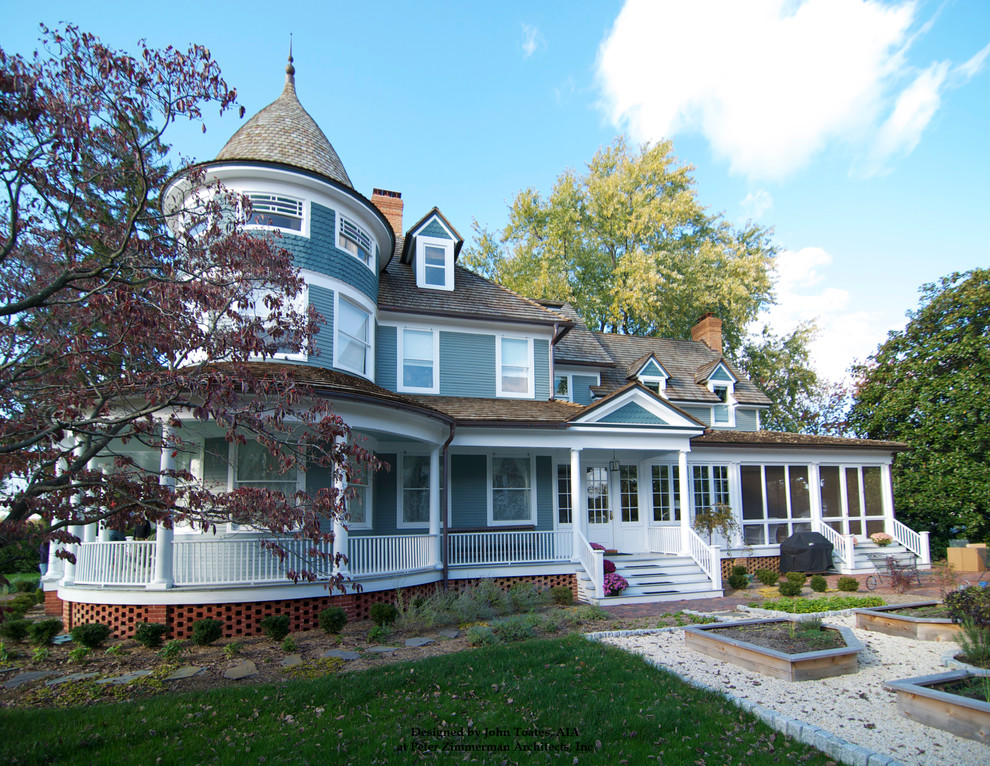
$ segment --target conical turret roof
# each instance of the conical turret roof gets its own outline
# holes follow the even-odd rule
[[[294,68],[290,54],[284,89],[277,99],[248,120],[231,138],[217,156],[216,160],[243,160],[272,162],[296,167],[324,176],[353,189],[347,173],[335,150],[321,129],[299,102],[294,87]]]

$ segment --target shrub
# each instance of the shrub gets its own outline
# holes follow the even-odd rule
[[[32,643],[39,646],[46,646],[51,644],[55,636],[62,632],[64,625],[61,619],[55,618],[50,618],[36,622],[29,626],[28,631]]]
[[[47,661],[50,655],[50,651],[46,647],[40,646],[34,649],[32,653],[32,662],[37,663],[41,663]]]
[[[37,588],[37,583],[32,580],[25,580],[16,582],[14,588],[17,593],[33,593]]]
[[[990,628],[978,625],[966,616],[961,623],[961,630],[955,636],[956,640],[960,647],[962,658],[965,662],[982,667],[990,667]]]
[[[791,582],[797,582],[803,586],[807,579],[807,575],[801,572],[789,572],[784,575],[785,579]]]
[[[224,646],[222,651],[225,657],[231,658],[241,653],[242,644],[238,642],[231,642]]]
[[[318,619],[320,628],[329,634],[339,634],[349,621],[345,612],[341,607],[330,607],[322,610],[319,614]]]
[[[375,625],[370,628],[367,638],[369,642],[382,642],[387,640],[390,636],[392,631],[388,625],[383,624],[381,625]]]
[[[78,625],[69,630],[73,641],[91,649],[99,647],[106,639],[110,637],[112,631],[108,625],[98,622]]]
[[[165,634],[167,630],[166,625],[159,623],[153,623],[141,622],[136,624],[134,636],[135,640],[145,647],[151,649],[161,646]]]
[[[949,593],[945,596],[944,601],[948,614],[953,621],[961,624],[967,621],[981,628],[990,628],[990,590],[974,586],[962,590]]]
[[[68,652],[70,662],[75,663],[84,663],[92,650],[86,646],[76,646]]]
[[[746,574],[733,573],[728,578],[728,583],[730,588],[738,590],[744,589],[748,586],[749,580]]]
[[[513,584],[508,591],[508,597],[509,603],[514,611],[519,612],[532,612],[539,604],[541,600],[541,595],[532,583],[523,581]]]
[[[24,641],[28,634],[29,627],[31,624],[29,620],[23,619],[14,619],[0,623],[0,637],[11,641],[20,642]]]
[[[844,592],[854,592],[859,590],[859,582],[854,577],[844,576],[837,581],[837,589]]]
[[[504,613],[508,612],[508,599],[506,594],[492,579],[485,579],[475,586],[467,589],[458,596],[452,606],[460,621],[465,622],[483,621]]]
[[[4,605],[9,612],[17,619],[22,618],[27,611],[36,604],[35,597],[29,593],[20,593],[12,599],[5,602]]]
[[[286,637],[290,631],[290,616],[286,614],[268,615],[260,621],[260,626],[265,635],[275,641],[280,641]]]
[[[293,653],[297,651],[298,647],[294,640],[290,635],[284,638],[281,644],[281,648],[283,652],[289,653]]]
[[[763,609],[802,614],[878,606],[882,606],[886,603],[880,596],[827,596],[809,599],[803,598],[785,598],[751,603],[750,606]]]
[[[491,627],[479,625],[474,625],[469,628],[466,634],[467,641],[471,646],[494,645],[500,642]]]
[[[497,636],[502,640],[508,642],[525,640],[535,637],[536,625],[532,615],[514,615],[493,623],[492,628]]]
[[[746,565],[734,565],[731,569],[731,575],[744,575],[748,574]]]
[[[802,584],[791,580],[785,580],[779,583],[778,589],[781,595],[785,597],[795,597],[800,595],[802,588]]]
[[[597,604],[593,604],[581,608],[579,612],[579,618],[583,620],[600,621],[612,620],[612,615]]]
[[[34,593],[35,603],[38,604],[43,604],[45,600],[45,595],[44,591],[39,587]]]
[[[378,626],[392,625],[399,616],[399,610],[393,603],[379,602],[372,604],[369,611],[369,615],[373,622]]]
[[[550,589],[550,595],[554,604],[561,606],[568,606],[572,604],[574,600],[571,588],[566,586],[555,586]]]
[[[223,622],[212,618],[207,618],[193,622],[191,639],[197,646],[207,646],[212,644],[221,638],[223,629]]]
[[[616,567],[613,561],[604,558],[603,563],[603,574],[610,574],[616,572]]]
[[[777,584],[780,579],[779,574],[768,569],[758,569],[755,574],[758,581],[765,586],[773,586]]]
[[[185,651],[180,640],[174,639],[167,642],[159,652],[160,657],[167,662],[177,660]]]
[[[824,576],[817,574],[810,578],[810,586],[813,591],[818,592],[825,592],[827,589],[827,582]]]
[[[105,650],[105,654],[112,657],[122,657],[127,655],[128,653],[121,644],[117,644],[110,647]]]

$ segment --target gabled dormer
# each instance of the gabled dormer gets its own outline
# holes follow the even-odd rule
[[[631,366],[627,380],[636,381],[659,396],[666,397],[666,382],[671,377],[669,373],[654,353],[650,353],[634,362]]]
[[[735,427],[735,404],[734,389],[739,380],[726,364],[724,358],[720,357],[702,366],[696,373],[696,382],[707,387],[709,391],[718,398],[720,403],[713,406],[712,419],[712,425],[716,427],[720,426]]]
[[[431,211],[418,222],[407,232],[401,258],[402,263],[411,264],[415,275],[417,289],[454,291],[454,265],[464,241],[456,230],[435,206]]]

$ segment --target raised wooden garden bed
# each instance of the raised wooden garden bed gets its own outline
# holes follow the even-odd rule
[[[928,641],[953,641],[961,627],[949,619],[927,616],[919,617],[894,612],[917,608],[937,606],[938,601],[927,601],[908,604],[891,605],[871,608],[856,611],[856,627],[889,635]]]
[[[844,646],[837,648],[787,653],[731,637],[731,629],[746,626],[780,624],[789,625],[790,621],[784,618],[777,618],[685,627],[685,645],[694,650],[736,665],[780,679],[794,681],[819,679],[858,672],[858,653],[864,648],[849,629],[840,627],[827,628],[838,634]]]
[[[917,722],[942,729],[966,738],[990,745],[990,704],[983,699],[976,699],[945,690],[974,678],[981,679],[981,675],[965,670],[961,670],[887,682],[886,687],[896,693],[898,706],[902,715]]]

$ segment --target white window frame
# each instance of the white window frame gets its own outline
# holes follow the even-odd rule
[[[556,527],[569,529],[573,528],[573,522],[575,510],[574,499],[572,495],[571,466],[570,462],[554,463],[554,472],[553,476],[554,486],[554,518]],[[561,521],[561,469],[566,470],[566,476],[565,493],[569,502],[569,507],[568,511],[571,521]]]
[[[376,266],[375,262],[378,251],[378,246],[376,240],[363,226],[353,219],[343,214],[336,210],[336,235],[335,240],[337,249],[342,251],[362,263],[374,273]],[[346,246],[343,240],[344,236],[355,243],[356,248],[360,249],[364,243],[360,241],[362,235],[367,239],[368,259],[363,258]],[[346,225],[356,229],[357,237],[345,232]]]
[[[715,389],[720,388],[726,389],[726,401],[712,406],[711,417],[711,421],[712,427],[721,426],[730,427],[735,427],[736,423],[735,411],[737,402],[734,397],[734,383],[727,381],[719,381],[709,380],[707,386],[709,391],[713,394],[717,395]],[[727,420],[723,422],[716,420],[717,407],[722,406],[727,407]]]
[[[374,349],[375,329],[374,325],[375,319],[374,311],[367,306],[350,295],[342,295],[340,291],[334,291],[334,310],[333,327],[334,331],[333,346],[333,367],[352,373],[373,381],[374,377]],[[368,317],[368,335],[365,359],[365,371],[357,370],[342,364],[340,360],[340,352],[342,345],[339,341],[340,334],[342,333],[340,319],[340,301],[345,301],[352,307],[364,312]]]
[[[812,529],[814,515],[811,476],[811,464],[785,462],[747,463],[739,465],[739,496],[740,502],[738,522],[743,541],[746,545],[746,528],[762,528],[762,543],[749,543],[754,546],[763,545],[779,545],[778,541],[770,541],[769,526],[784,526],[787,531],[786,538],[795,532],[795,525]],[[742,472],[744,469],[759,468],[760,486],[762,502],[762,518],[746,518],[746,508],[744,502]],[[769,504],[766,471],[767,467],[776,468],[784,468],[784,482],[786,517],[770,517],[768,513]],[[794,517],[794,502],[792,498],[792,474],[793,470],[804,471],[808,490],[809,515],[805,517]]]
[[[716,505],[721,504],[732,506],[732,485],[731,472],[727,463],[690,463],[688,467],[689,494],[691,519],[695,513],[705,507],[712,508]],[[703,469],[705,475],[704,479],[708,495],[711,502],[706,505],[699,505],[695,484],[695,469]],[[725,483],[724,492],[716,492],[715,468],[723,469]],[[719,504],[719,494],[724,502]],[[737,513],[734,506],[733,513]]]
[[[564,401],[573,402],[574,389],[573,386],[573,377],[571,373],[563,373],[555,372],[553,384],[553,398],[559,401]],[[558,395],[557,390],[557,379],[563,378],[567,387],[567,393],[563,396]]]
[[[525,456],[506,454],[488,454],[487,459],[487,521],[489,527],[518,526],[537,526],[537,498],[536,475],[536,463],[534,455]],[[493,516],[494,474],[494,463],[495,459],[518,459],[527,460],[529,464],[529,485],[530,515],[528,519],[495,520]]]
[[[265,319],[270,315],[264,305],[264,296],[275,291],[265,287],[256,287],[252,292],[250,300],[252,305],[241,312],[246,317],[257,317]],[[292,300],[292,309],[298,313],[305,313],[309,307],[309,294],[308,285],[305,285],[299,293]],[[282,359],[298,361],[306,361],[308,357],[308,352],[305,346],[298,352],[288,353],[278,352],[268,359]]]
[[[347,508],[348,515],[346,526],[348,530],[373,530],[373,473],[365,464],[363,468],[365,475],[366,484],[359,484],[349,481],[345,481],[345,487],[352,486],[364,487],[365,507],[365,520],[362,522],[354,522],[350,517],[350,507]],[[349,497],[346,501],[349,504],[351,500]]]
[[[534,398],[535,384],[535,363],[533,338],[508,335],[496,335],[496,397],[501,398],[511,398],[530,399]],[[502,345],[505,340],[527,342],[527,353],[529,365],[528,376],[528,390],[524,392],[508,392],[503,390]]]
[[[454,291],[454,242],[449,239],[428,236],[416,235],[415,273],[416,277],[417,288],[450,291]],[[426,280],[426,246],[444,249],[444,281],[443,285],[428,284]]]
[[[300,228],[296,229],[279,226],[274,224],[251,223],[247,222],[243,225],[245,229],[265,230],[272,230],[309,238],[310,228],[310,201],[278,192],[255,190],[249,190],[241,194],[251,200],[252,213],[257,214],[267,212],[275,215],[280,214],[292,218],[298,218],[300,222]],[[257,204],[265,205],[272,203],[276,204],[296,203],[298,213],[294,214],[287,211],[277,211],[259,210]],[[268,203],[264,198],[269,198]]]
[[[397,326],[397,391],[402,392],[433,394],[439,394],[439,382],[440,378],[439,371],[439,331],[429,328],[423,328],[412,326]],[[428,387],[422,387],[408,386],[404,384],[404,370],[406,358],[405,353],[405,331],[428,333],[432,335],[433,358],[432,373],[432,384]]]
[[[662,376],[642,375],[638,377],[638,381],[645,387],[663,398],[667,398],[666,387],[666,378]],[[653,385],[657,385],[657,389],[655,392],[652,387]]]
[[[430,524],[429,518],[424,522],[409,522],[404,520],[404,493],[405,489],[403,481],[404,462],[406,458],[425,458],[429,468],[430,464],[430,455],[426,453],[401,453],[397,456],[396,477],[396,487],[397,491],[396,506],[397,511],[396,522],[397,529],[429,529]],[[428,503],[428,508],[432,508],[430,495],[432,484],[432,475],[426,488]]]
[[[648,465],[649,469],[649,482],[648,493],[650,505],[650,513],[648,517],[649,526],[671,525],[679,523],[681,510],[680,476],[679,465],[675,463],[653,463]],[[669,505],[670,519],[658,519],[657,516],[663,512],[662,504],[658,507],[656,501],[656,496],[662,493],[662,483],[665,479],[668,485],[667,498]],[[667,473],[666,479],[661,475],[663,471],[659,469],[666,469]],[[656,489],[659,482],[661,490]],[[656,469],[657,476],[653,475]]]

